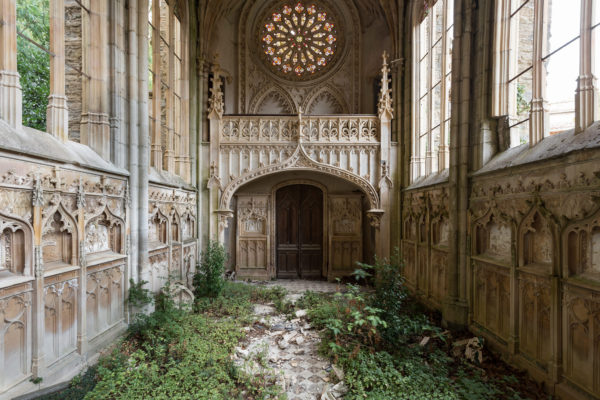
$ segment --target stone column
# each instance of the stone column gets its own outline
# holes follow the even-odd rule
[[[169,46],[167,55],[168,61],[168,69],[167,74],[168,88],[166,92],[166,126],[167,130],[166,145],[164,156],[164,167],[168,172],[175,173],[175,158],[176,158],[174,142],[175,113],[174,90],[175,81],[174,70],[174,56],[175,36],[173,6],[168,6],[168,22],[169,38],[168,36]]]
[[[34,267],[35,275],[33,309],[33,328],[32,361],[32,372],[35,377],[40,377],[44,375],[44,333],[45,329],[44,324],[44,313],[45,311],[43,293],[44,283],[44,275],[42,251],[42,232],[43,228],[42,224],[43,216],[42,211],[44,203],[44,197],[40,178],[36,177],[34,181],[34,188],[32,196],[33,218],[34,244]]]
[[[77,320],[77,347],[79,354],[84,355],[87,351],[87,346],[88,342],[87,337],[87,308],[86,304],[87,298],[87,266],[85,248],[85,210],[86,202],[83,182],[80,178],[77,195],[77,208],[79,248],[79,274]]]
[[[108,37],[108,1],[88,1],[87,5],[91,12],[82,12],[83,33],[83,67],[89,78],[83,81],[82,100],[81,133],[81,143],[89,146],[103,158],[111,161],[110,124],[109,120],[108,73],[109,56]]]
[[[534,0],[534,8],[535,12],[534,17],[533,59],[532,78],[532,98],[530,114],[530,130],[529,145],[533,146],[544,138],[545,132],[548,127],[548,113],[547,104],[544,98],[545,94],[546,80],[546,68],[542,58],[546,52],[547,46],[547,29],[545,29],[547,20],[548,8],[545,0]]]
[[[16,13],[16,0],[0,0],[0,118],[16,129],[20,129],[22,125],[22,95],[17,66]]]
[[[65,13],[64,0],[50,0],[50,50],[53,54],[50,58],[50,89],[49,102],[47,108],[47,131],[54,136],[63,142],[68,140],[68,111],[67,98],[65,93]]]
[[[152,139],[151,144],[151,165],[158,171],[163,170],[163,157],[161,145],[162,113],[161,106],[162,96],[161,73],[160,33],[160,2],[155,0],[152,4],[152,11],[153,25],[155,29],[152,36],[152,70],[154,73],[154,79],[152,93],[152,114],[155,120],[151,135]]]
[[[593,7],[594,7],[593,0],[584,0],[581,2],[580,25],[581,29],[580,34],[580,65],[579,74],[575,100],[575,132],[580,133],[593,124],[594,121],[600,119],[600,113],[598,105],[599,95],[597,79],[593,74],[592,66],[593,64],[594,51],[599,51],[598,47],[600,43],[594,43],[594,39],[591,31]]]
[[[221,87],[221,82],[220,69],[218,64],[214,64],[212,68],[213,74],[213,79],[208,111],[209,127],[210,157],[211,171],[208,183],[209,195],[209,213],[210,217],[209,230],[209,237],[213,240],[220,240],[222,244],[224,241],[224,231],[227,223],[226,210],[219,210],[219,197],[221,191],[220,178],[219,148],[222,119],[224,110],[223,95]],[[221,211],[221,216],[217,212]]]

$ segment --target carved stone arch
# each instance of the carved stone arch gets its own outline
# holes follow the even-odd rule
[[[308,115],[312,115],[349,114],[350,112],[348,105],[341,92],[330,84],[326,84],[313,90],[302,104],[302,110]],[[323,104],[330,106],[329,110],[321,112],[319,110]]]
[[[565,227],[561,235],[561,241],[563,248],[563,276],[567,277],[578,276],[583,276],[600,282],[600,207],[588,217],[580,220],[573,221]]]
[[[287,91],[275,84],[266,86],[254,96],[250,103],[249,112],[251,114],[296,114],[298,111],[294,101]],[[281,108],[281,112],[260,112],[268,105],[267,101],[272,101]]]
[[[519,225],[518,230],[518,239],[517,243],[518,249],[518,264],[520,267],[529,265],[546,267],[549,274],[553,272],[553,266],[557,264],[556,260],[557,253],[554,249],[558,248],[557,233],[557,220],[538,200],[526,214]]]
[[[96,214],[86,221],[85,228],[84,249],[87,254],[110,250],[120,254],[124,253],[125,221],[119,216],[113,213],[107,204],[101,212]]]
[[[28,220],[0,211],[0,253],[2,253],[0,270],[5,269],[13,273],[28,276],[34,276],[33,263],[33,228]]]
[[[170,222],[169,217],[161,210],[159,206],[155,205],[154,204],[154,208],[149,217],[149,226],[148,241],[156,243],[161,243],[165,245],[168,244],[168,234]]]
[[[61,200],[55,196],[48,207],[43,211],[42,228],[42,256],[43,264],[47,264],[57,262],[73,265],[77,265],[79,258],[79,254],[77,220],[65,207]]]
[[[269,165],[244,174],[230,182],[223,190],[219,204],[219,211],[223,213],[231,213],[230,206],[231,200],[236,191],[242,186],[261,177],[279,172],[297,170],[318,172],[340,178],[349,182],[359,187],[365,194],[369,202],[370,209],[380,209],[380,202],[378,194],[376,190],[369,181],[359,176],[340,168],[317,162],[311,159],[306,153],[302,146],[299,144],[293,154],[287,159],[281,163]]]
[[[169,217],[170,225],[169,229],[170,235],[170,242],[181,242],[182,237],[181,230],[181,222],[182,220],[179,212],[176,207],[177,206],[172,206]]]
[[[181,219],[181,226],[182,240],[192,239],[195,237],[196,227],[196,219],[195,215],[188,205],[182,214]]]
[[[516,225],[513,219],[498,210],[495,204],[491,204],[486,212],[481,217],[474,219],[472,227],[472,249],[471,251],[473,255],[484,256],[495,259],[506,264],[513,264],[514,256],[514,247],[516,231]]]

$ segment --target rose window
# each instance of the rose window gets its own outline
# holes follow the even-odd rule
[[[335,58],[337,47],[337,27],[332,15],[317,5],[299,2],[294,5],[284,5],[280,8],[275,9],[272,14],[267,18],[260,35],[263,49],[267,61],[276,72],[292,79],[307,79],[324,69]]]

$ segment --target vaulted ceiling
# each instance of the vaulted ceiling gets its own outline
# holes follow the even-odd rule
[[[361,18],[361,23],[364,27],[368,26],[380,18],[384,18],[392,35],[392,39],[395,40],[395,33],[399,25],[398,15],[406,0],[352,0],[358,11]],[[211,35],[220,20],[235,11],[238,7],[242,6],[245,0],[195,0],[199,23],[202,28],[200,32],[201,40],[207,43],[211,40]],[[201,50],[205,51],[206,47]]]

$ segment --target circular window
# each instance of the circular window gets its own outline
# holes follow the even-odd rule
[[[307,80],[327,69],[337,55],[337,48],[338,37],[337,24],[332,14],[320,5],[311,3],[307,4],[299,2],[294,5],[284,4],[275,8],[265,20],[259,35],[264,58],[271,70],[279,75],[292,80]]]

